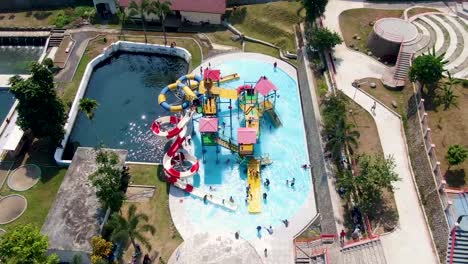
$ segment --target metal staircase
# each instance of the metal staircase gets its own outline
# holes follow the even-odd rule
[[[49,42],[49,47],[59,47],[64,37],[65,33],[65,29],[53,29],[51,32],[51,34]]]
[[[220,137],[217,137],[215,140],[217,144],[221,145],[221,146],[226,148],[234,152],[238,152],[238,147],[236,143],[237,142],[231,141],[233,140],[224,139]]]
[[[409,69],[411,65],[411,60],[413,56],[413,53],[409,53],[402,50],[399,54],[395,68],[395,72],[393,78],[396,80],[403,81],[403,82],[407,79]]]
[[[343,257],[340,263],[345,264],[386,264],[386,260],[384,254],[382,245],[379,239],[371,239],[366,241],[355,243],[349,246],[345,246],[341,251]]]
[[[448,251],[446,262],[448,264],[455,264],[468,263],[468,231],[461,230],[459,227],[451,232],[448,242],[448,248],[447,253]]]

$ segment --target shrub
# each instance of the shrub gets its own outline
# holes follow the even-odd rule
[[[51,58],[47,58],[43,60],[42,64],[48,68],[50,69],[51,68],[54,66],[53,60]]]
[[[73,18],[67,14],[66,13],[66,12],[62,10],[58,12],[52,20],[52,25],[53,23],[56,27],[61,28],[67,25],[73,21]]]

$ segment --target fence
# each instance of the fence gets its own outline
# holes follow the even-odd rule
[[[436,152],[436,147],[433,143],[431,137],[432,130],[429,128],[428,115],[425,110],[424,102],[425,102],[421,95],[421,87],[419,87],[419,84],[415,84],[416,89],[415,94],[415,99],[417,102],[417,112],[418,116],[424,143],[425,150],[434,176],[437,188],[440,194],[441,201],[444,209],[447,210],[449,207],[450,202],[446,190],[446,181],[442,175],[440,167],[440,163],[437,159]],[[455,219],[455,216],[452,217]]]

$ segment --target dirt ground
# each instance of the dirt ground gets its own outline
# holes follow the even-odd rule
[[[382,149],[376,126],[372,116],[367,111],[357,104],[350,100],[348,107],[348,122],[349,122],[355,125],[355,129],[360,132],[359,144],[357,149],[355,150],[357,155],[366,153],[367,154],[379,154],[383,155]]]
[[[443,106],[434,107],[426,106],[426,111],[428,114],[429,126],[431,129],[431,138],[436,147],[436,153],[438,160],[441,164],[441,172],[443,176],[445,176],[447,183],[452,187],[468,187],[468,178],[467,174],[468,168],[468,161],[466,161],[460,165],[456,166],[452,166],[448,171],[448,164],[445,158],[445,156],[450,145],[459,144],[463,145],[468,149],[468,143],[467,139],[468,131],[468,104],[468,87],[464,87],[460,84],[453,90],[458,97],[458,107],[451,107],[445,111]]]
[[[406,114],[407,103],[410,97],[413,95],[414,91],[412,83],[408,82],[400,91],[396,91],[385,88],[381,80],[373,78],[365,78],[358,81],[362,85],[358,88],[368,93],[384,104],[390,108],[394,110],[402,116]],[[376,88],[370,88],[370,83],[374,82],[377,85]],[[391,105],[394,100],[397,104],[396,108]]]
[[[373,25],[372,23],[382,18],[389,17],[402,17],[403,14],[403,10],[391,10],[381,9],[361,8],[356,9],[352,9],[342,12],[339,16],[339,20],[341,32],[342,32],[344,41],[348,47],[357,47],[359,52],[361,52],[367,55],[368,49],[367,44],[369,35],[373,30]],[[353,36],[357,35],[361,39],[354,39]]]

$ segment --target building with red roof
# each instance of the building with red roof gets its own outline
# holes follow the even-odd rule
[[[226,0],[168,0],[171,4],[171,9],[174,13],[175,17],[179,18],[183,21],[188,21],[194,23],[200,23],[221,24],[221,16],[225,13],[226,7]],[[118,5],[124,8],[127,8],[133,0],[118,0]],[[159,18],[153,15],[150,15],[146,18],[149,20],[159,20]],[[112,0],[93,0],[96,1],[114,1]],[[135,0],[139,5],[140,0]]]

